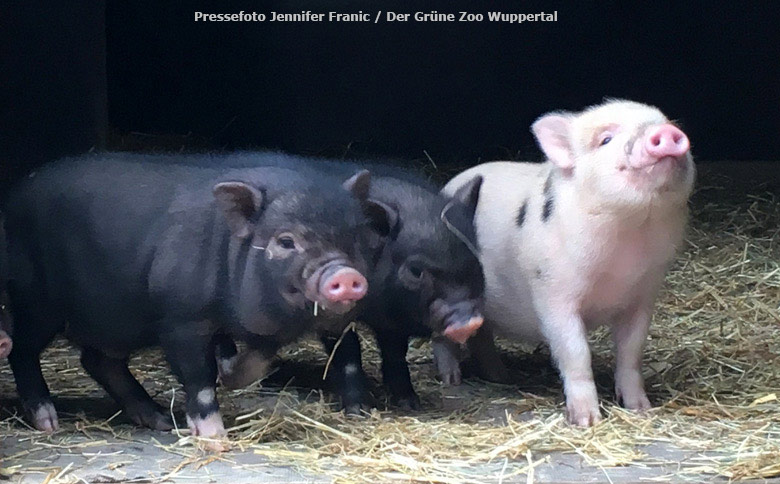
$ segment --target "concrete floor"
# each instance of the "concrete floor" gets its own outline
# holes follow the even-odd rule
[[[40,436],[1,437],[0,460],[10,483],[90,483],[159,482],[184,483],[201,482],[241,484],[258,482],[269,483],[331,483],[332,478],[270,463],[262,456],[250,451],[230,451],[213,458],[206,452],[196,452],[193,459],[191,448],[177,447],[178,437],[173,434],[134,428],[129,425],[120,425],[111,432],[92,429],[73,433],[60,432],[51,437]],[[572,452],[554,452],[546,454],[547,459],[535,467],[530,482],[549,483],[580,483],[607,482],[624,484],[646,482],[728,482],[708,476],[678,476],[677,471],[680,466],[689,467],[707,457],[717,455],[680,450],[671,445],[653,444],[642,449],[648,455],[642,462],[658,461],[657,465],[599,468],[586,465],[581,457]],[[502,472],[510,475],[519,463],[506,463],[502,461],[459,469],[462,474],[478,482],[529,483],[529,475],[523,474],[501,479]],[[58,400],[57,404],[67,419],[68,410],[88,411],[93,408],[112,409],[115,405],[107,398]],[[772,479],[758,482],[780,484],[780,479]],[[533,458],[538,461],[546,455],[536,453]]]
[[[89,396],[58,398],[54,400],[66,428],[50,436],[24,430],[22,422],[6,419],[0,433],[0,482],[24,484],[43,483],[116,483],[147,482],[240,484],[247,483],[332,483],[334,478],[309,472],[299,468],[272,463],[249,448],[244,451],[232,450],[219,455],[197,450],[174,434],[141,429],[123,421],[121,416],[113,421],[110,430],[100,430],[101,419],[109,420],[116,409],[115,403],[96,388]],[[655,443],[639,449],[648,455],[641,459],[642,465],[602,468],[590,466],[575,452],[534,453],[533,460],[542,462],[535,466],[531,475],[515,472],[527,464],[524,460],[505,462],[502,458],[495,462],[458,468],[460,479],[449,482],[520,483],[530,482],[555,484],[602,483],[625,484],[653,482],[685,483],[692,482],[728,482],[727,479],[704,475],[678,474],[679,469],[689,469],[719,455],[679,449],[670,444]],[[463,409],[476,393],[482,390],[478,381],[444,390],[445,409]],[[277,399],[273,396],[231,399],[230,407],[249,410],[260,406],[273,409]],[[17,401],[0,399],[0,407],[7,412],[19,411]],[[500,414],[500,406],[485,410],[485,418]],[[298,394],[301,400],[306,399],[307,389],[286,389]],[[759,481],[742,481],[780,484],[779,478]],[[270,388],[267,396],[279,390]],[[410,482],[403,479],[393,482]]]

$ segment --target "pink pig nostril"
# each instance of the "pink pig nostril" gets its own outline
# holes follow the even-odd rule
[[[340,302],[355,301],[360,299],[367,293],[367,282],[364,276],[354,269],[348,268],[344,268],[339,270],[328,278],[323,284],[323,294],[330,302]]]
[[[686,154],[690,147],[690,143],[686,135],[680,129],[673,125],[668,124],[651,127],[647,134],[645,146],[647,153],[653,157],[658,159],[669,156],[674,157],[680,157]]]

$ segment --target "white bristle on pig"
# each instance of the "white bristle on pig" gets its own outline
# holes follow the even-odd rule
[[[484,177],[476,213],[478,247],[487,282],[484,335],[474,338],[471,350],[480,367],[496,366],[492,333],[529,342],[546,341],[563,379],[569,422],[586,427],[601,420],[586,332],[602,324],[610,325],[616,349],[615,381],[617,396],[626,408],[640,410],[649,408],[640,366],[656,296],[683,237],[687,218],[687,204],[696,175],[687,136],[655,107],[629,101],[611,100],[578,113],[554,112],[540,117],[531,128],[548,161],[544,163],[490,162],[464,171],[449,182],[443,191],[449,195],[477,175]]]

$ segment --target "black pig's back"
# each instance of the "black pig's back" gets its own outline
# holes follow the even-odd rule
[[[218,223],[208,180],[213,175],[207,170],[118,161],[107,154],[60,161],[36,173],[13,190],[7,202],[7,224],[12,257],[12,278],[17,278],[23,287],[35,286],[35,292],[46,295],[49,303],[67,319],[69,336],[80,342],[120,353],[154,343],[157,335],[155,324],[164,313],[173,311],[197,318],[214,295],[218,270],[214,254],[222,243],[214,232],[204,229]],[[180,307],[161,307],[162,300],[172,301]],[[157,298],[159,290],[168,293]]]

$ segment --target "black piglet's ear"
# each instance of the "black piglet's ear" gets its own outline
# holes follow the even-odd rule
[[[483,180],[482,176],[478,175],[456,190],[453,196],[441,212],[441,218],[449,230],[468,246],[471,251],[476,255],[478,254],[478,246],[475,223],[474,219],[479,199],[479,195]]]
[[[457,190],[453,196],[453,198],[463,204],[467,212],[472,219],[475,213],[479,198],[480,190],[483,182],[483,178],[481,175],[477,175]]]
[[[371,175],[369,171],[364,169],[359,171],[345,181],[342,185],[343,188],[353,194],[356,199],[363,201],[367,199],[369,194],[371,182]]]
[[[399,215],[396,207],[377,200],[368,199],[363,202],[363,211],[371,223],[372,228],[383,237],[395,238],[398,232]]]
[[[363,169],[353,175],[342,184],[343,188],[351,193],[361,204],[364,213],[371,223],[372,228],[380,235],[384,237],[393,237],[397,230],[399,220],[399,216],[397,208],[391,205],[375,199],[369,198],[371,183],[371,173],[367,170]]]
[[[213,186],[213,193],[218,205],[224,214],[233,236],[243,239],[251,235],[252,231],[253,220],[257,213],[261,211],[263,203],[264,195],[262,191],[244,182],[223,182]]]

